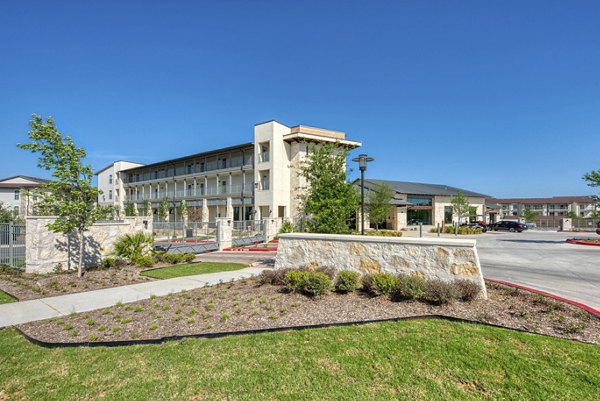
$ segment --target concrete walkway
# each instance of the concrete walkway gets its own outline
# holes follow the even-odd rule
[[[151,295],[162,296],[186,290],[191,290],[214,284],[251,277],[262,272],[264,268],[253,267],[234,271],[188,276],[110,288],[86,292],[19,302],[0,305],[0,328],[40,320],[70,315],[73,311],[77,313],[100,309],[112,306],[119,302],[126,303],[149,299]]]

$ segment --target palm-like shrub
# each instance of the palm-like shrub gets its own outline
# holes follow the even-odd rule
[[[126,259],[131,262],[150,253],[154,244],[154,238],[149,234],[140,231],[132,234],[126,234],[118,238],[113,246],[115,255]]]

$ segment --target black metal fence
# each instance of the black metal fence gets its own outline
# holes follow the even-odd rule
[[[0,264],[7,265],[15,268],[24,269],[25,265],[25,236],[26,232],[24,224],[6,223],[0,223]]]

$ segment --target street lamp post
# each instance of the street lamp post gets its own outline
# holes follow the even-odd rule
[[[370,157],[365,154],[361,154],[356,158],[351,160],[359,163],[359,168],[361,172],[361,235],[364,235],[364,219],[365,209],[364,188],[364,174],[367,168],[367,163],[375,160],[371,157]]]

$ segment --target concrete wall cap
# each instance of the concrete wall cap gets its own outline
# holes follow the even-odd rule
[[[425,237],[424,238],[400,237],[367,236],[357,235],[318,234],[312,233],[289,233],[279,235],[279,239],[323,240],[328,241],[358,242],[377,243],[409,244],[414,245],[433,246],[437,245],[442,246],[467,247],[476,247],[476,239],[435,238]]]

